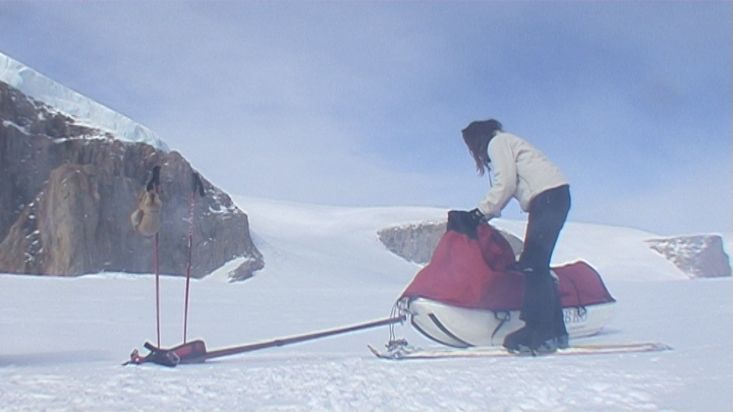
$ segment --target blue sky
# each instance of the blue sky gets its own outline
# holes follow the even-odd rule
[[[214,183],[233,194],[338,205],[417,205],[471,209],[488,190],[488,180],[476,176],[472,162],[461,140],[460,130],[471,121],[493,117],[546,152],[569,176],[574,197],[570,220],[634,227],[662,234],[731,231],[732,208],[731,45],[733,5],[729,2],[359,2],[227,2],[0,1],[0,51],[151,128]],[[524,218],[514,202],[504,217]]]

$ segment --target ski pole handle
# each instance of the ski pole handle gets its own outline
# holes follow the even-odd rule
[[[192,192],[195,193],[199,192],[198,193],[200,197],[205,197],[205,193],[204,186],[199,174],[193,171],[192,176]]]

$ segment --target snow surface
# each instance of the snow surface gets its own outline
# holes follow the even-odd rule
[[[313,410],[356,411],[730,411],[733,404],[733,358],[731,354],[733,315],[731,279],[689,280],[644,243],[650,234],[629,229],[570,223],[558,246],[556,263],[583,257],[598,269],[618,303],[617,315],[602,334],[581,342],[661,341],[675,347],[671,352],[568,357],[433,360],[396,362],[375,359],[365,345],[381,345],[389,338],[386,327],[171,369],[153,365],[120,367],[133,347],[140,347],[145,340],[155,341],[154,277],[111,273],[64,279],[0,274],[0,409],[4,411],[42,410],[145,411],[290,411]],[[378,240],[377,230],[388,226],[443,218],[445,210],[426,208],[346,208],[287,203],[241,197],[234,200],[249,216],[255,242],[266,258],[266,268],[246,283],[227,283],[225,266],[205,279],[192,282],[188,337],[203,337],[211,349],[358,323],[388,316],[392,303],[420,267],[389,253]],[[182,340],[183,278],[162,278],[163,346],[172,346]],[[404,325],[396,330],[416,346],[434,345]],[[522,223],[499,220],[496,224],[521,235]]]
[[[30,97],[46,104],[56,110],[74,118],[77,124],[100,129],[113,135],[120,140],[132,142],[143,142],[151,145],[161,150],[168,151],[168,147],[153,131],[123,115],[47,77],[4,54],[0,53],[0,80],[19,90]]]

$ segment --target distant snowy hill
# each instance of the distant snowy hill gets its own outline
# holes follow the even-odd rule
[[[144,142],[158,149],[167,151],[168,147],[156,134],[146,127],[111,109],[86,97],[75,91],[45,76],[4,54],[0,53],[0,80],[19,90],[28,96],[46,104],[55,109],[76,119],[77,124],[103,130],[110,133],[119,139],[134,142]]]
[[[593,224],[569,223],[563,231],[554,255],[553,266],[584,259],[597,269],[605,278],[623,280],[645,281],[654,280],[685,279],[689,278],[664,257],[650,248],[646,241],[659,236],[652,233],[626,228]],[[385,247],[380,244],[376,236],[377,231],[389,226],[427,221],[438,221],[446,218],[446,209],[401,207],[385,208],[350,208],[328,207],[235,197],[235,202],[251,216],[251,223],[255,236],[262,236],[262,232],[283,238],[294,230],[288,226],[300,225],[314,228],[314,236],[328,230],[338,231],[339,227],[336,223],[348,215],[352,226],[365,226],[357,233],[362,242],[368,240],[374,242],[375,253],[387,252]],[[500,219],[494,219],[492,225],[522,238],[525,230],[525,222]],[[351,254],[357,249],[364,251],[367,245],[352,245],[343,243],[344,239],[335,232],[331,235],[339,241],[327,249]],[[301,251],[305,248],[324,248],[314,238],[314,243],[308,242],[298,246],[297,250]],[[269,266],[272,262],[265,250],[264,253]],[[300,220],[296,218],[306,213],[311,215]],[[278,221],[269,221],[274,216]],[[419,266],[412,264],[415,269]]]

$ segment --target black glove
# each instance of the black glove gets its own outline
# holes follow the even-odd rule
[[[474,239],[477,239],[477,227],[483,218],[484,215],[477,209],[470,211],[463,211],[455,210],[449,211],[447,229],[461,233],[462,233]]]
[[[470,210],[469,212],[472,218],[475,219],[477,225],[482,222],[485,218],[485,215],[477,208]]]

